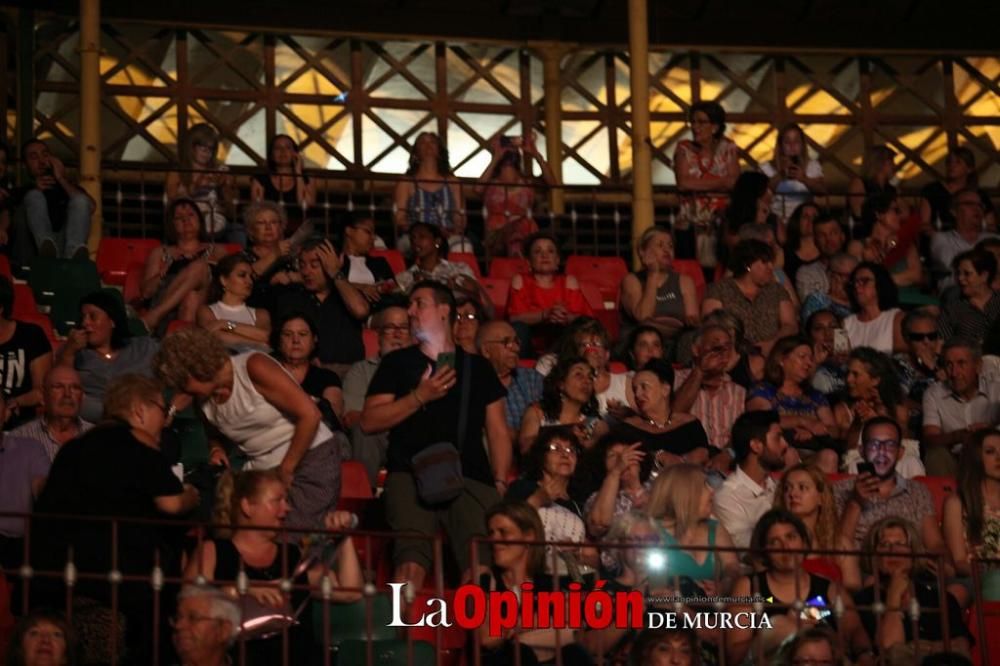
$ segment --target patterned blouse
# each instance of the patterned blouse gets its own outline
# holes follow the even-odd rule
[[[743,293],[738,286],[735,278],[730,277],[709,285],[704,299],[714,299],[721,302],[723,309],[737,317],[742,323],[746,339],[753,343],[759,343],[773,339],[780,329],[780,307],[783,301],[789,300],[788,292],[777,284],[770,284],[760,289],[755,299],[751,301]]]

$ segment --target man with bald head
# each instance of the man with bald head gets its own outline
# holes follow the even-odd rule
[[[507,388],[506,405],[507,424],[515,437],[519,431],[522,418],[528,406],[539,400],[542,394],[543,376],[533,369],[519,366],[520,347],[519,340],[512,326],[505,321],[496,320],[485,323],[480,327],[477,336],[477,346],[480,354],[490,361],[501,382]]]
[[[94,425],[80,418],[83,394],[80,378],[76,370],[70,367],[53,366],[44,378],[42,390],[43,415],[11,431],[12,435],[34,439],[42,444],[50,460],[54,459],[62,445],[86,432]]]

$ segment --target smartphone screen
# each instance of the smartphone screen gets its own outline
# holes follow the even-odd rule
[[[455,352],[443,352],[438,355],[436,363],[436,368],[449,367],[454,369],[456,366],[456,356]]]
[[[875,468],[873,463],[865,461],[858,463],[857,472],[859,475],[865,473],[875,475]]]
[[[850,352],[850,342],[846,330],[842,328],[834,329],[833,351],[837,354],[846,354]]]
[[[808,600],[800,615],[803,620],[808,620],[821,621],[832,614],[824,597],[820,596],[816,596]]]

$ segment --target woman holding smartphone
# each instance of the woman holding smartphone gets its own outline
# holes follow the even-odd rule
[[[751,537],[750,550],[761,566],[761,570],[737,580],[730,594],[734,597],[744,598],[756,595],[766,600],[763,611],[769,619],[771,629],[757,630],[736,628],[725,633],[727,663],[739,663],[756,648],[752,644],[755,639],[760,641],[761,653],[766,656],[773,654],[785,639],[798,631],[823,623],[837,629],[849,647],[853,663],[866,665],[876,663],[870,640],[863,627],[850,597],[839,584],[806,572],[802,567],[805,554],[811,545],[808,529],[798,517],[784,509],[771,509],[760,518]],[[730,613],[754,613],[753,605],[729,606]],[[833,609],[838,600],[843,604],[843,614],[838,618]],[[803,610],[796,609],[796,602],[805,603]]]
[[[770,186],[775,194],[771,206],[772,213],[777,216],[783,228],[784,223],[798,206],[811,200],[813,194],[824,194],[826,189],[822,167],[818,161],[809,157],[805,132],[795,123],[784,126],[779,133],[773,160],[761,164],[761,170],[770,180]]]

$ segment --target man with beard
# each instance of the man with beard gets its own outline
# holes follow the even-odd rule
[[[749,545],[751,536],[758,519],[767,511],[772,508],[777,485],[771,474],[784,468],[788,444],[784,438],[777,411],[748,411],[738,417],[732,427],[731,444],[738,466],[714,495],[714,513],[731,536],[735,546],[746,549]]]
[[[893,419],[879,416],[871,419],[865,425],[861,434],[861,453],[865,462],[870,463],[874,471],[860,471],[857,477],[842,480],[834,484],[833,491],[841,518],[838,532],[853,539],[854,547],[860,548],[865,536],[874,524],[887,517],[904,518],[919,528],[928,554],[944,553],[944,541],[939,528],[931,495],[928,489],[919,482],[905,479],[896,473],[896,465],[904,453],[901,428]]]
[[[813,230],[815,243],[820,254],[819,260],[801,267],[796,275],[796,289],[800,299],[803,303],[811,294],[817,293],[828,294],[830,289],[830,282],[828,272],[831,260],[834,256],[845,251],[847,237],[838,220],[831,217],[821,217],[814,222]]]
[[[360,420],[361,428],[367,433],[390,431],[384,496],[387,521],[392,531],[418,533],[426,538],[401,538],[395,541],[393,582],[409,582],[419,591],[434,562],[430,540],[442,524],[457,562],[464,572],[470,565],[469,543],[472,538],[485,536],[485,511],[506,492],[506,481],[513,453],[504,407],[505,389],[487,361],[456,346],[452,334],[456,313],[455,298],[450,289],[437,281],[427,280],[415,283],[410,293],[408,315],[415,345],[392,352],[383,359],[370,384]],[[436,493],[429,476],[423,476],[424,486],[418,486],[419,454],[436,445],[428,454],[443,458],[441,443],[451,443],[459,454],[462,479],[458,492],[449,497]],[[483,542],[479,562],[489,562],[489,547]],[[451,481],[451,473],[434,476]],[[487,446],[482,446],[485,429]]]

